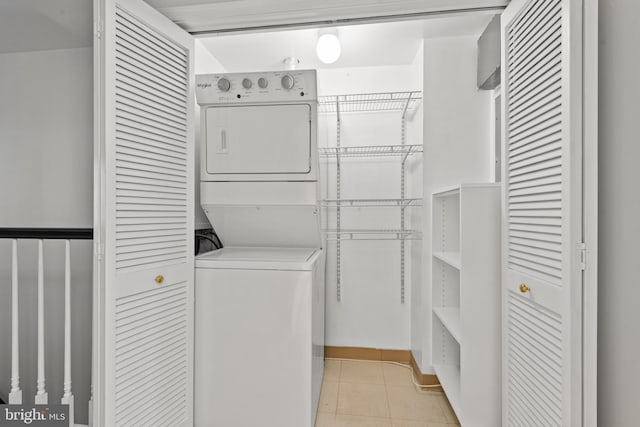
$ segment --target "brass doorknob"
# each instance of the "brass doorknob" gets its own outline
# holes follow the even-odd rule
[[[523,283],[524,284],[520,284],[519,288],[522,293],[526,293],[530,291],[531,289],[530,287]]]
[[[162,284],[164,281],[164,277],[163,275],[159,275],[155,277],[155,282],[159,284]]]

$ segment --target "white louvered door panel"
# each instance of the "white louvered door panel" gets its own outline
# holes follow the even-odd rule
[[[99,150],[102,173],[95,187],[101,196],[98,205],[99,240],[104,252],[101,264],[102,312],[99,317],[103,329],[99,349],[103,354],[100,379],[94,381],[94,420],[101,426],[192,426],[193,388],[193,205],[194,201],[193,166],[193,38],[141,0],[97,0],[96,7],[102,27],[99,36],[96,74],[100,83],[96,118],[101,127]]]
[[[513,0],[502,15],[503,43],[503,117],[505,141],[504,147],[503,242],[503,425],[511,427],[565,427],[582,425],[581,350],[581,309],[582,276],[577,249],[582,239],[582,121],[581,0]]]

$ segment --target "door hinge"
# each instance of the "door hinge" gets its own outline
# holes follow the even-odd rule
[[[586,268],[586,259],[587,255],[586,244],[584,243],[578,243],[577,246],[577,250],[578,264],[580,268],[580,270],[585,270]]]
[[[94,244],[94,249],[95,255],[98,261],[102,261],[104,254],[104,246],[99,242],[97,240]]]
[[[101,20],[97,20],[95,21],[94,22],[94,34],[95,38],[100,39],[102,38],[103,26],[103,21]]]

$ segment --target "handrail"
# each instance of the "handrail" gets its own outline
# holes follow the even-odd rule
[[[14,228],[0,227],[0,238],[17,239],[51,239],[74,240],[93,240],[93,228]]]

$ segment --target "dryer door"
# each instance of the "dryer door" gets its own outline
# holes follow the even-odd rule
[[[204,122],[206,135],[204,169],[209,181],[261,180],[273,180],[275,174],[281,180],[295,180],[300,178],[295,175],[307,175],[311,173],[312,147],[311,106],[306,104],[275,105],[219,106],[210,107],[205,110]]]

